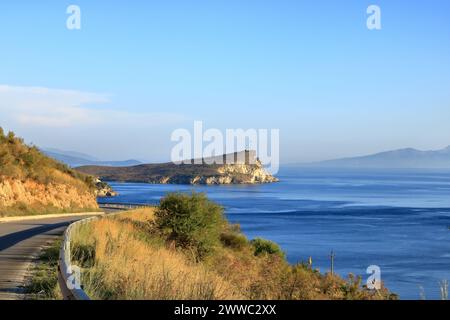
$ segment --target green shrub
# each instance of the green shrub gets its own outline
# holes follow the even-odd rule
[[[248,241],[246,237],[242,234],[234,232],[224,232],[223,234],[222,232],[220,239],[222,243],[225,247],[229,247],[235,249],[241,249],[248,245]]]
[[[259,238],[257,238],[251,241],[251,243],[254,248],[254,255],[257,256],[265,254],[273,255],[271,254],[277,255],[284,258],[285,254],[281,249],[278,244],[268,240]]]
[[[225,224],[222,207],[211,201],[203,194],[195,193],[191,195],[176,193],[166,195],[161,201],[155,213],[155,225],[166,238],[167,240],[175,242],[175,246],[188,249],[194,249],[200,259],[211,252],[215,246],[220,245],[220,235]]]
[[[7,135],[6,138],[9,143],[13,144],[17,142],[18,142],[15,136],[14,132],[10,131]]]

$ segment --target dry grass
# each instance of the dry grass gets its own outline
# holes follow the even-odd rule
[[[79,247],[95,247],[95,259],[93,265],[85,275],[83,281],[86,291],[95,299],[153,299],[157,300],[180,299],[236,299],[243,298],[236,289],[215,273],[207,270],[203,265],[190,262],[182,252],[167,248],[157,240],[147,236],[141,235],[144,231],[139,223],[147,223],[153,216],[153,209],[142,209],[111,218],[101,219],[81,228],[73,238],[73,242]],[[87,261],[79,261],[83,265]]]
[[[354,277],[345,280],[337,276],[323,275],[304,265],[290,265],[281,255],[269,254],[255,256],[251,243],[240,240],[232,245],[223,244],[214,249],[213,253],[200,262],[190,250],[176,248],[174,243],[163,240],[153,226],[154,209],[148,208],[133,211],[111,217],[106,217],[79,228],[73,236],[73,262],[84,268],[82,281],[88,294],[95,299],[144,299],[167,300],[194,299],[198,300],[209,299],[225,300],[232,299],[278,299],[282,300],[343,299],[382,299],[397,298],[385,289],[374,292],[363,289],[358,278]]]
[[[5,135],[2,128],[0,126],[0,176],[7,177],[14,179],[23,180],[30,179],[43,184],[47,184],[51,183],[58,184],[66,184],[71,185],[82,191],[93,190],[95,187],[94,181],[90,176],[82,174],[55,160],[45,155],[36,146],[29,146],[24,143],[23,139],[16,137],[12,131]]]
[[[60,208],[50,205],[43,205],[39,203],[32,204],[18,203],[13,206],[5,207],[0,205],[0,217],[13,217],[32,216],[52,214],[76,213],[97,212],[101,212],[101,209],[93,207],[79,208],[81,207],[65,208]]]
[[[115,219],[119,219],[121,221],[129,219],[130,220],[139,222],[143,222],[145,223],[153,220],[154,218],[155,209],[153,208],[141,208],[143,209],[138,209],[126,212],[115,216]]]

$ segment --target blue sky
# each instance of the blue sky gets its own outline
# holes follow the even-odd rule
[[[17,0],[0,2],[0,126],[14,130],[28,141],[42,146],[81,151],[105,159],[139,158],[154,161],[169,160],[171,147],[170,133],[177,128],[192,128],[194,120],[203,120],[206,128],[279,128],[281,137],[281,162],[308,161],[363,154],[405,147],[436,149],[450,145],[450,2],[445,0],[419,1],[357,1],[218,0],[200,1],[110,1],[98,0],[46,1]],[[366,28],[366,9],[371,4],[379,5],[382,13],[382,31],[371,31]],[[82,30],[66,29],[66,7],[71,4],[80,5]]]

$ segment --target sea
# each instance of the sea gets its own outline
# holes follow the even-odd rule
[[[228,221],[241,224],[241,229],[249,239],[260,237],[277,242],[286,253],[290,263],[305,262],[312,257],[313,267],[323,272],[330,272],[332,252],[334,257],[334,271],[344,277],[351,273],[362,277],[363,284],[371,274],[366,273],[369,266],[379,266],[381,279],[385,285],[402,299],[441,299],[441,289],[450,278],[450,170],[325,169],[289,166],[281,168],[278,176],[280,183],[253,185],[192,186],[182,185],[163,185],[109,182],[120,195],[114,198],[99,199],[100,203],[158,204],[161,197],[170,192],[205,192],[209,198],[224,206]]]

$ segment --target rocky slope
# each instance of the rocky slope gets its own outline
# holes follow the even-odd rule
[[[52,183],[46,184],[42,184],[32,180],[23,181],[15,179],[3,178],[0,182],[0,207],[6,208],[11,207],[15,208],[24,207],[37,208],[41,207],[46,208],[54,208],[62,210],[67,210],[72,209],[77,210],[85,208],[97,208],[96,199],[90,191],[80,192],[76,187],[66,184],[56,184]]]
[[[0,216],[53,213],[70,211],[75,212],[98,209],[96,198],[96,186],[94,178],[78,172],[61,163],[46,156],[35,147],[26,145],[22,139],[18,138],[11,132],[6,135],[0,127]]]
[[[103,180],[109,181],[138,182],[157,184],[190,184],[194,185],[199,184],[211,185],[224,184],[246,184],[269,183],[278,181],[278,179],[268,173],[256,156],[254,152],[246,151],[247,152],[237,153],[220,157],[203,159],[199,161],[192,160],[187,163],[181,164],[168,163],[160,164],[149,164],[127,167],[120,167],[87,166],[76,168],[80,172],[98,177]],[[231,158],[235,159],[231,161],[226,161]]]

